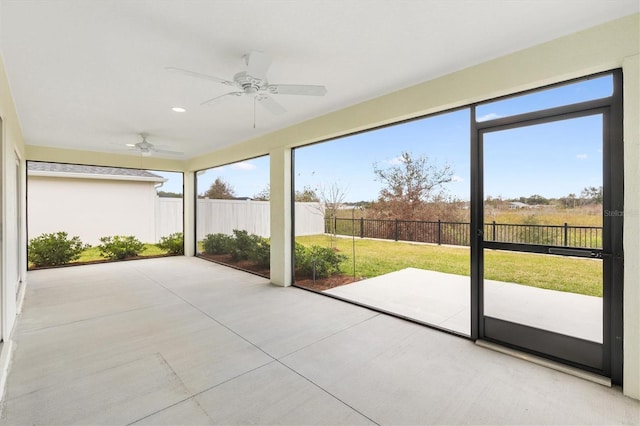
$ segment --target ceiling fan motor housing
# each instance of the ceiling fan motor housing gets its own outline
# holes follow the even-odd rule
[[[234,82],[247,94],[255,94],[262,90],[266,90],[268,86],[268,82],[262,79],[256,78],[250,75],[243,71],[238,73],[234,75]]]

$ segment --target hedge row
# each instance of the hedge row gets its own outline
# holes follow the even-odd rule
[[[59,232],[55,233],[46,233],[34,238],[29,241],[28,250],[28,261],[36,267],[56,266],[69,263],[79,259],[82,252],[91,247],[87,244],[83,244],[79,237],[75,236],[70,238],[66,232]],[[101,244],[96,247],[100,250],[101,256],[111,260],[120,260],[137,256],[144,250],[145,245],[133,236],[108,236],[100,238]],[[172,255],[183,254],[183,233],[175,233],[162,238],[156,246]]]
[[[219,233],[206,235],[202,243],[204,254],[215,255],[230,254],[233,261],[248,260],[262,267],[270,267],[270,244],[269,239],[237,229],[230,235]],[[316,278],[326,278],[340,272],[340,264],[347,260],[347,256],[337,253],[334,249],[315,245],[308,247],[296,242],[295,247],[295,265],[296,273],[305,276]]]

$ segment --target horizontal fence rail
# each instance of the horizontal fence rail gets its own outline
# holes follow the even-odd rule
[[[470,222],[416,221],[369,219],[325,218],[325,233],[357,237],[419,242],[438,244],[466,246],[470,246]],[[504,224],[493,222],[484,224],[484,241],[527,244],[534,244],[596,249],[602,248],[602,227],[559,225],[517,224]]]

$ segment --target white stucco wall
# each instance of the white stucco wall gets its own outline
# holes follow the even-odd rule
[[[14,324],[20,301],[20,297],[16,294],[19,287],[19,280],[24,279],[26,272],[25,212],[24,199],[25,195],[24,174],[15,175],[17,157],[21,173],[25,169],[25,146],[10,88],[5,71],[3,63],[0,59],[0,117],[2,121],[0,128],[0,228],[0,338],[6,342],[10,337]],[[5,344],[2,348],[0,359],[7,360],[6,351],[11,345]],[[0,381],[4,380],[2,375],[4,371],[0,371]],[[7,365],[3,362],[0,368],[4,369]]]
[[[153,182],[66,178],[59,178],[44,176],[28,176],[28,238],[33,238],[43,233],[65,231],[71,236],[79,236],[83,242],[93,245],[100,244],[99,238],[104,236],[123,235],[133,235],[143,242],[155,242],[156,236],[156,193]]]

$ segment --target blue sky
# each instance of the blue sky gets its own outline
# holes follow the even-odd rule
[[[439,166],[447,164],[453,169],[455,179],[445,187],[452,196],[468,201],[470,192],[469,131],[470,110],[464,109],[421,119],[301,148],[295,150],[295,184],[297,190],[307,186],[315,188],[337,184],[346,194],[346,201],[375,200],[382,185],[375,180],[373,169],[375,163],[381,168],[391,167],[398,164],[398,158],[403,151],[408,151],[415,157],[423,155]],[[573,193],[579,194],[585,186],[602,186],[602,117],[598,115],[505,131],[488,133],[485,137],[485,195],[512,198],[537,194],[547,197],[558,197]],[[502,100],[478,106],[477,115],[479,121],[609,96],[612,90],[612,77],[606,76],[519,97]],[[269,180],[269,162],[266,156],[209,170],[198,177],[198,192],[203,193],[218,175],[234,187],[237,196],[253,196],[266,186]],[[173,178],[162,187],[166,191],[181,192],[182,180]]]
[[[179,193],[183,193],[183,174],[175,172],[167,172],[161,171],[151,170],[149,171],[153,173],[164,177],[168,179],[159,189],[161,191]]]
[[[199,195],[206,191],[217,177],[221,177],[226,182],[232,186],[237,197],[251,197],[255,195],[265,188],[269,183],[269,156],[263,156],[257,158],[239,162],[207,170],[199,173],[197,180],[197,190]]]
[[[537,194],[549,198],[557,198],[572,193],[579,195],[582,189],[589,186],[602,187],[602,115],[596,115],[487,134],[484,139],[484,195],[502,195],[504,199]]]

